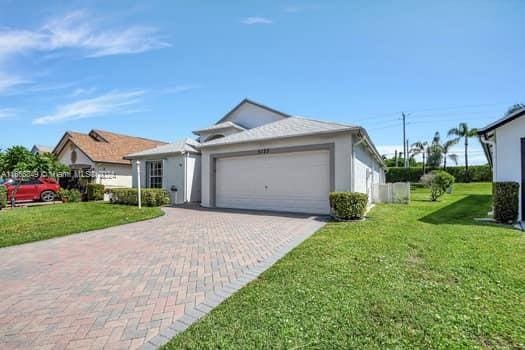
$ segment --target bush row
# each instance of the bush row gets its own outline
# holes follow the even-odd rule
[[[0,209],[8,207],[7,206],[7,191],[5,187],[6,186],[0,185]]]
[[[332,192],[329,196],[330,205],[334,215],[338,218],[348,220],[352,220],[361,219],[365,214],[368,202],[368,195],[363,193],[349,192]]]
[[[520,185],[516,182],[495,182],[493,187],[494,195],[493,201],[494,207],[494,219],[502,223],[513,223],[518,219],[519,207],[519,193]]]
[[[141,189],[141,201],[142,205],[151,207],[156,206],[160,206],[165,205],[170,203],[170,197],[168,192],[164,189]],[[134,205],[138,205],[138,189],[120,188],[115,189],[111,189],[111,203],[117,204]]]
[[[492,182],[492,171],[489,165],[484,165],[480,166],[469,166],[469,174],[468,181],[466,176],[465,167],[461,166],[447,167],[446,171],[456,179],[456,182],[462,183],[467,182]],[[423,175],[423,169],[420,167],[414,167],[406,169],[401,167],[389,167],[386,176],[386,182],[418,182]],[[433,170],[442,170],[440,169],[427,168],[426,170],[427,174]]]
[[[72,189],[70,190],[62,188],[58,193],[58,199],[64,202],[80,202],[82,198],[82,195],[80,191],[76,189]]]
[[[88,184],[87,185],[87,197],[88,201],[96,201],[103,200],[104,196],[104,185],[100,184],[90,183]]]

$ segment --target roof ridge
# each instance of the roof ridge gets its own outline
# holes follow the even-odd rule
[[[354,124],[350,124],[335,122],[314,118],[307,116],[303,116],[293,115],[292,118],[299,118],[301,119],[314,121],[324,123],[330,124],[343,126],[346,127],[361,127],[358,125]]]
[[[162,143],[167,144],[167,142],[159,140],[152,139],[138,136],[129,135],[100,129],[91,129],[90,131],[107,133],[112,134],[118,136],[132,138],[139,139],[147,141],[158,142]],[[90,133],[86,134],[84,135],[90,135],[88,134]]]

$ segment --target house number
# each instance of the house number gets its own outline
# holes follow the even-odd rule
[[[266,148],[262,149],[260,149],[257,151],[259,155],[260,154],[268,154],[270,151],[270,149]]]

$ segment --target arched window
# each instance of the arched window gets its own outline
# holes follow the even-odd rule
[[[206,138],[204,142],[206,142],[210,141],[224,137],[224,135],[220,134],[213,134]]]

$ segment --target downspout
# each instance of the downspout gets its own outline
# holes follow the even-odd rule
[[[188,153],[184,153],[183,151],[184,163],[184,190],[183,194],[184,198],[183,199],[185,204],[187,201],[187,161]]]
[[[351,191],[354,192],[355,192],[355,157],[356,153],[355,151],[355,147],[358,146],[365,141],[363,137],[358,134],[355,135],[358,137],[360,137],[360,140],[352,144],[352,150],[351,169],[352,167],[351,176]]]

